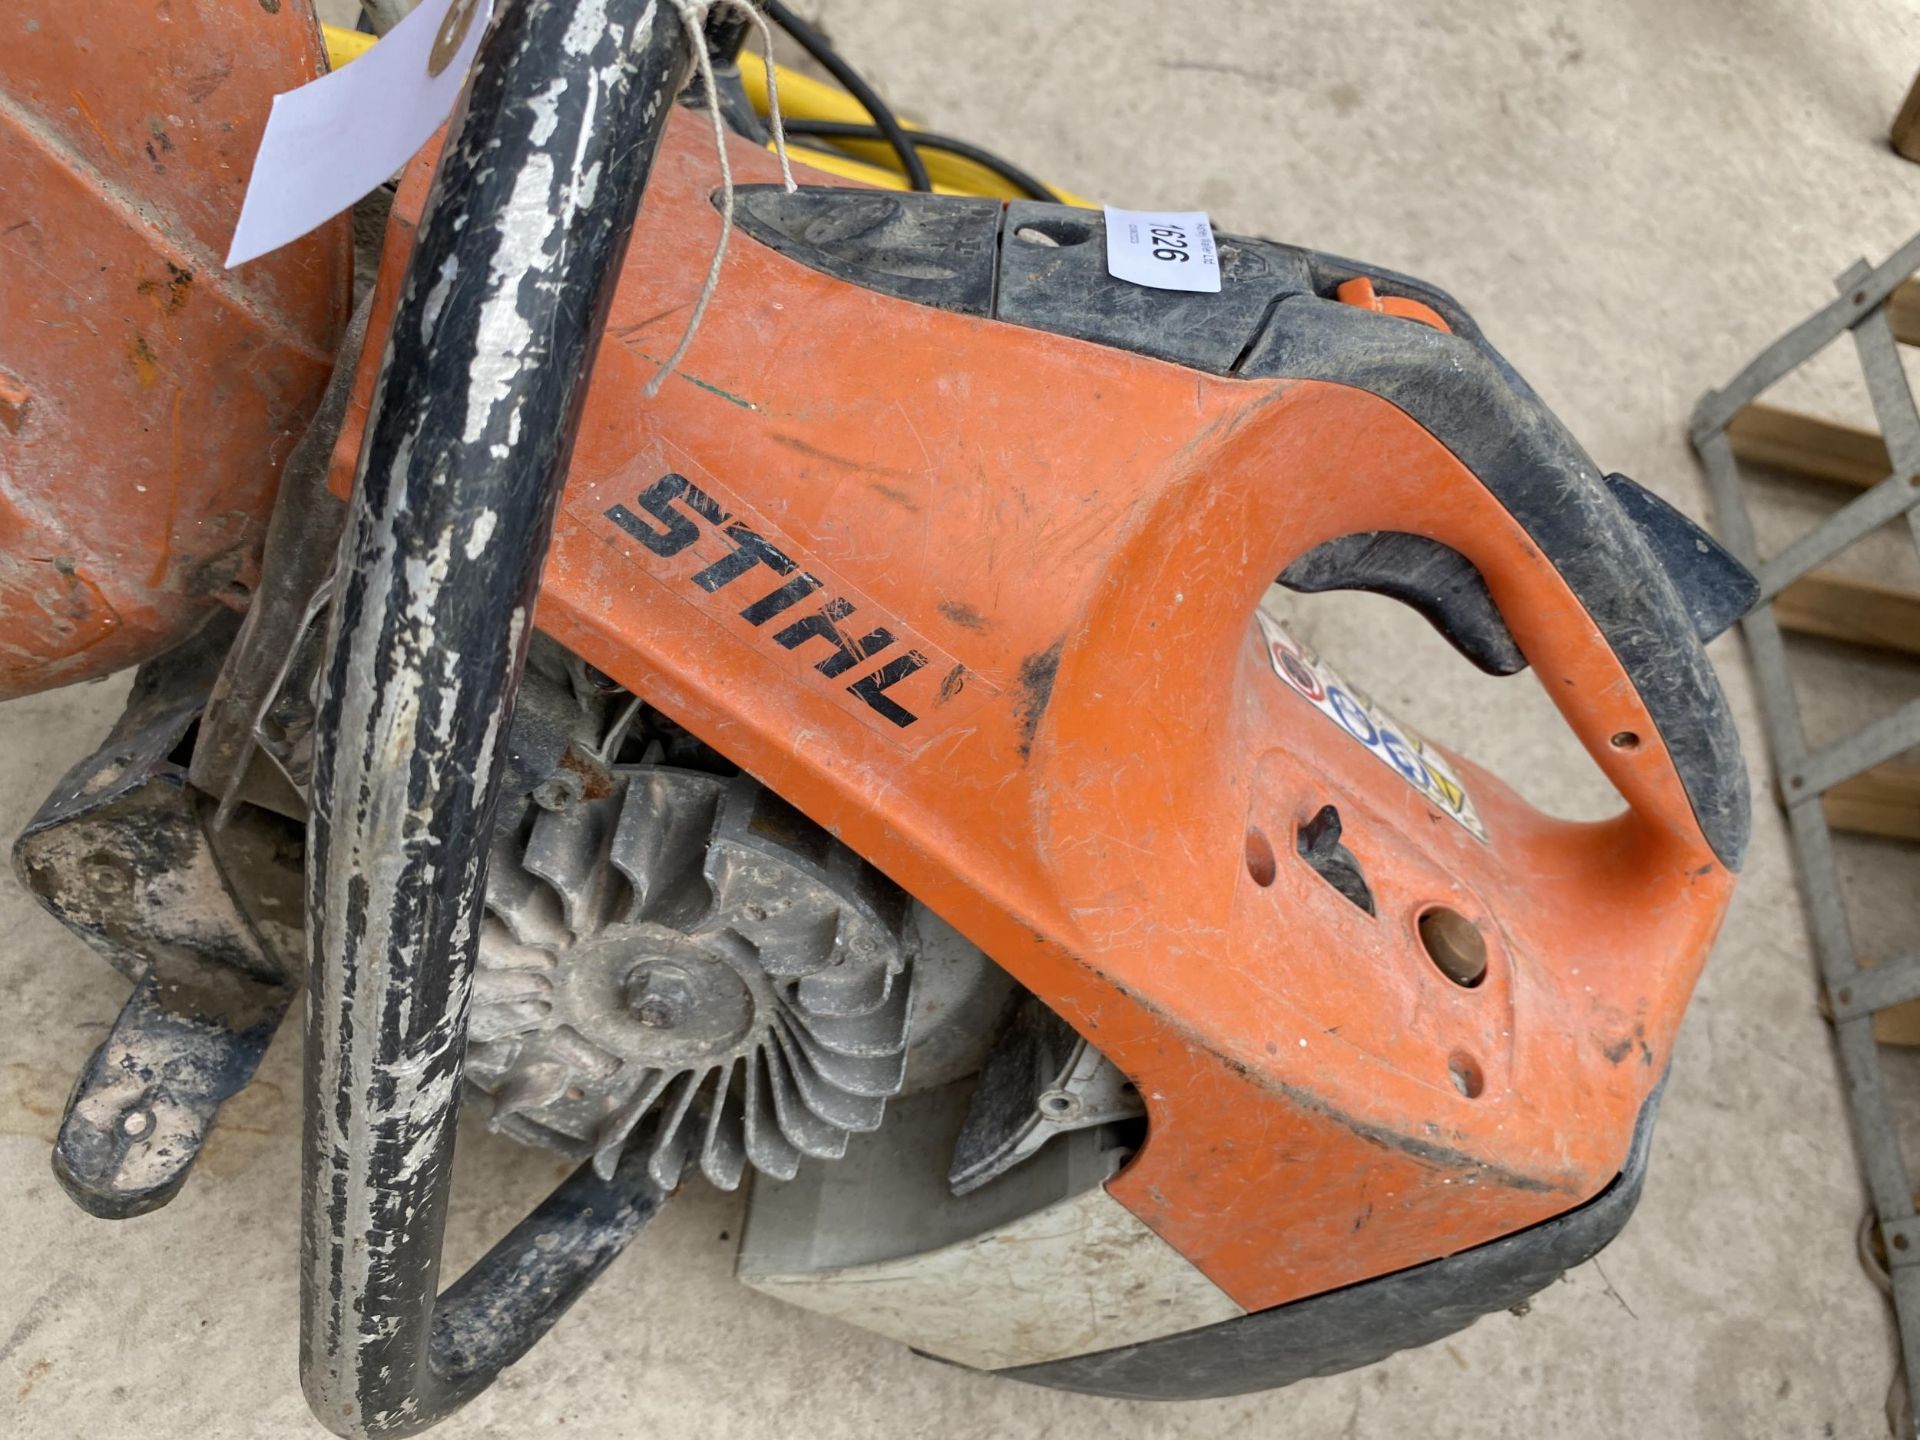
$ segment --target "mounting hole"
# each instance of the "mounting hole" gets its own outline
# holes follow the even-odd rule
[[[1025,243],[1045,248],[1061,248],[1083,244],[1092,238],[1092,226],[1084,221],[1062,218],[1047,218],[1022,224],[1015,229],[1015,238]]]
[[[1247,830],[1245,846],[1245,857],[1248,874],[1261,887],[1271,886],[1276,878],[1277,870],[1276,856],[1271,844],[1262,831],[1258,827]]]
[[[1484,1076],[1477,1062],[1465,1052],[1457,1051],[1450,1056],[1448,1067],[1451,1080],[1455,1088],[1467,1099],[1477,1098],[1484,1090]]]
[[[1437,907],[1421,914],[1417,922],[1417,930],[1422,945],[1430,959],[1448,979],[1465,988],[1477,986],[1484,977],[1487,967],[1486,944],[1478,926],[1461,914],[1445,907]]]
[[[82,864],[82,869],[92,887],[102,894],[116,896],[127,894],[133,889],[134,877],[123,860],[107,851],[96,851],[88,856]],[[118,760],[123,768],[131,760]]]
[[[146,1135],[153,1126],[153,1116],[147,1111],[143,1109],[130,1112],[121,1118],[120,1127],[123,1133],[131,1138],[137,1139]]]
[[[1038,1107],[1044,1115],[1057,1119],[1068,1119],[1077,1117],[1083,1108],[1079,1097],[1067,1091],[1054,1089],[1041,1092],[1037,1101]]]
[[[1622,731],[1612,735],[1610,743],[1614,749],[1625,751],[1633,751],[1638,749],[1641,743],[1641,737],[1634,731]]]
[[[1910,1242],[1908,1236],[1904,1234],[1896,1234],[1892,1239],[1893,1248],[1900,1251],[1905,1251],[1910,1247]]]

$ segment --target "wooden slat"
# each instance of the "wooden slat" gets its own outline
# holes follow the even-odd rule
[[[1885,478],[1892,469],[1886,446],[1878,433],[1771,406],[1754,403],[1738,413],[1726,428],[1732,449],[1737,459],[1805,476],[1865,489]],[[1916,324],[1920,329],[1920,290],[1914,296]]]
[[[1903,282],[1892,292],[1887,302],[1887,311],[1896,340],[1909,345],[1920,345],[1920,281],[1910,279]]]
[[[1920,764],[1903,760],[1890,761],[1832,787],[1823,798],[1828,824],[1837,830],[1894,839],[1920,841]]]
[[[1920,77],[1916,77],[1891,127],[1890,137],[1894,150],[1908,160],[1920,162]]]
[[[1828,571],[1817,571],[1787,586],[1774,599],[1774,615],[1779,624],[1789,631],[1920,656],[1920,593],[1908,587],[1891,586]]]
[[[1873,1018],[1873,1031],[1875,1040],[1880,1043],[1911,1048],[1920,1046],[1920,1001],[1909,1001],[1876,1013]]]

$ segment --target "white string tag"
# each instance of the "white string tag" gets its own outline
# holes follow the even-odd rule
[[[315,229],[365,197],[405,165],[449,115],[463,87],[491,13],[493,0],[426,0],[355,62],[274,98],[225,264],[230,268],[274,250]]]
[[[709,12],[716,8],[730,9],[745,16],[757,29],[764,43],[770,127],[786,191],[792,193],[797,187],[791,169],[778,93],[772,31],[763,13],[748,0],[672,0],[689,37],[697,72],[704,84],[722,187],[721,228],[704,282],[677,345],[642,390],[645,398],[653,399],[687,353],[716,290],[733,228],[735,209],[734,184],[715,76],[703,34]]]

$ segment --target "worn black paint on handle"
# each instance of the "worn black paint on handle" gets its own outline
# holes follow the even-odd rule
[[[646,177],[690,56],[679,16],[668,0],[507,0],[499,6],[433,184],[376,388],[346,532],[319,710],[308,859],[309,978],[303,1212],[302,1374],[315,1415],[341,1435],[405,1435],[424,1429],[479,1391],[548,1327],[665,1198],[639,1171],[570,1181],[442,1299],[437,1293],[486,849],[538,584],[590,370]]]

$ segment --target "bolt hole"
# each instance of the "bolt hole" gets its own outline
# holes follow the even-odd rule
[[[1245,846],[1245,859],[1248,872],[1255,883],[1264,888],[1273,885],[1277,872],[1276,856],[1271,844],[1262,831],[1257,828],[1247,830]]]
[[[568,1101],[577,1102],[585,1099],[585,1093],[582,1087],[573,1084],[565,1089],[565,1097]]]
[[[152,1116],[144,1110],[136,1110],[125,1115],[121,1122],[121,1130],[130,1137],[137,1138],[145,1135],[152,1126]]]
[[[1014,232],[1017,239],[1029,244],[1045,248],[1059,248],[1079,245],[1087,242],[1092,236],[1092,227],[1084,222],[1064,219],[1049,219],[1021,224]]]
[[[1852,303],[1856,305],[1861,305],[1865,303],[1866,299],[1866,292],[1863,290],[1856,290],[1852,296]]]
[[[132,889],[133,878],[124,864],[119,858],[103,851],[92,854],[82,863],[92,886],[99,891],[111,894],[120,894]]]
[[[1484,977],[1487,967],[1486,945],[1479,927],[1458,912],[1440,906],[1422,914],[1417,921],[1417,930],[1422,945],[1431,960],[1448,979],[1465,989],[1477,986]]]
[[[1906,1251],[1910,1246],[1909,1238],[1904,1234],[1897,1234],[1892,1239],[1893,1248],[1900,1251]]]
[[[1842,1005],[1850,1005],[1852,1002],[1852,992],[1850,987],[1839,989],[1836,997]]]
[[[1467,1099],[1477,1098],[1484,1090],[1484,1076],[1477,1062],[1465,1052],[1456,1052],[1449,1058],[1449,1074],[1455,1088]]]
[[[1610,742],[1613,748],[1624,751],[1633,751],[1638,749],[1641,743],[1640,736],[1634,731],[1621,731],[1612,736]]]

